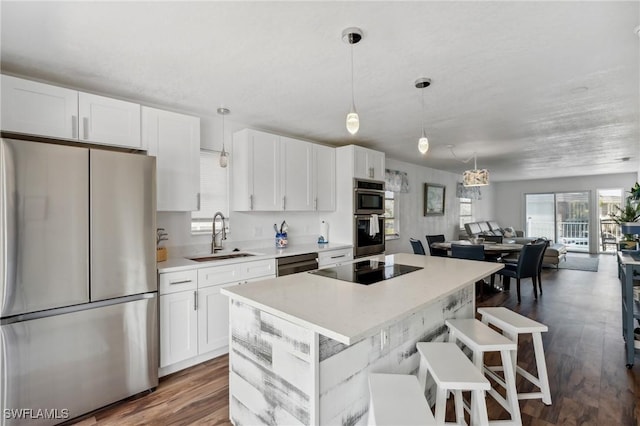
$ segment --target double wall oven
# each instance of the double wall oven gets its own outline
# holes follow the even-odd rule
[[[381,181],[377,181],[361,179],[354,179],[354,257],[360,257],[384,253],[385,248],[384,225],[385,183]]]

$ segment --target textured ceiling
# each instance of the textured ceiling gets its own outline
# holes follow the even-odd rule
[[[492,181],[639,171],[640,148],[640,39],[633,30],[640,24],[640,2],[206,2],[1,2],[1,67],[4,72],[211,117],[222,104],[233,111],[229,119],[259,128],[334,145],[354,143],[385,151],[389,157],[457,173],[469,167],[454,158],[447,145],[452,144],[457,157],[465,159],[477,152],[478,167],[490,169]],[[362,123],[357,136],[348,135],[343,121],[350,106],[350,47],[341,40],[342,30],[355,25],[364,31],[364,39],[354,47],[355,101]],[[431,148],[424,158],[416,151],[422,123],[421,92],[412,85],[418,77],[430,77],[434,83],[424,91],[424,121]]]

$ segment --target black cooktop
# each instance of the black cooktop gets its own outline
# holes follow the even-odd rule
[[[368,285],[422,269],[422,267],[418,267],[392,263],[388,264],[384,262],[378,261],[366,260],[340,266],[322,269],[310,272],[310,273],[336,279],[364,285]]]

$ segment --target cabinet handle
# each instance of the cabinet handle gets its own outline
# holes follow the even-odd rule
[[[374,178],[374,169],[375,168],[371,167],[369,169],[369,176],[370,178]]]
[[[286,210],[286,196],[283,196],[282,199],[282,210]]]
[[[253,210],[253,195],[251,195],[249,196],[250,202],[250,210]]]
[[[168,283],[171,285],[183,284],[192,282],[192,280],[182,280],[180,281],[175,281]]]
[[[341,255],[332,256],[329,258],[333,259],[336,259],[345,257],[347,255],[343,254]]]
[[[314,200],[314,210],[318,210],[318,201],[317,196]]]
[[[72,138],[74,138],[74,139],[78,137],[78,124],[77,117],[76,115],[72,115]]]
[[[83,139],[87,140],[88,138],[89,140],[89,128],[88,130],[89,125],[89,121],[88,117],[83,117]]]
[[[199,211],[201,208],[201,194],[199,191],[196,195],[197,199],[197,210]]]
[[[194,310],[197,310],[198,306],[197,297],[197,291],[194,291]]]

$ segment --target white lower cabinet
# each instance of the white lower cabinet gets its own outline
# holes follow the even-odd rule
[[[198,312],[195,308],[197,294],[195,290],[193,291],[183,291],[160,296],[160,318],[161,340],[160,367],[162,368],[180,361],[194,357],[198,354]]]
[[[220,292],[222,288],[275,277],[275,259],[269,259],[217,266],[160,274],[160,376],[172,373],[228,352],[229,326],[229,299]]]
[[[229,283],[227,284],[213,286],[198,290],[198,345],[199,351],[203,353],[215,350],[224,347],[228,345],[229,329],[229,300],[227,296],[221,294],[220,290],[223,288],[238,285],[240,283]]]

